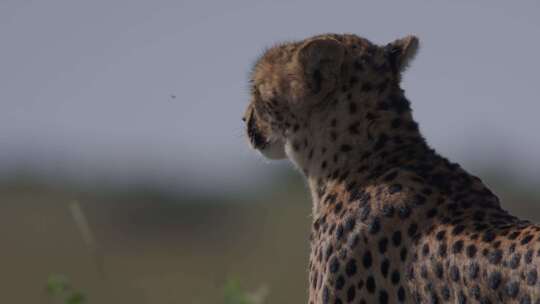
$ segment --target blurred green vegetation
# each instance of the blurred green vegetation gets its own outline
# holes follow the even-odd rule
[[[82,304],[86,302],[86,297],[82,291],[74,290],[69,281],[65,276],[59,275],[51,275],[47,282],[47,291],[51,298],[59,303],[68,304]]]
[[[68,278],[63,275],[54,274],[50,276],[47,281],[47,291],[53,301],[63,304],[82,304],[86,303],[86,296],[82,291],[74,290]],[[266,288],[260,288],[257,292],[249,293],[243,290],[237,280],[231,279],[226,282],[226,283],[223,289],[223,304],[263,304],[267,294]]]
[[[239,193],[234,197],[196,193],[173,194],[148,186],[129,189],[99,191],[46,185],[25,180],[0,183],[0,199],[2,206],[0,217],[2,248],[0,252],[0,267],[5,275],[0,277],[0,286],[9,286],[0,293],[1,303],[177,303],[201,304],[214,303],[237,304],[300,303],[307,301],[307,278],[311,203],[307,189],[301,178],[292,171],[276,177],[274,186],[262,191],[255,190],[251,194]],[[482,177],[501,198],[503,206],[519,216],[536,221],[540,221],[540,209],[538,187],[518,181],[511,184],[503,174],[476,174]],[[74,201],[80,208],[80,216],[73,212]],[[50,277],[50,273],[61,273],[66,277]],[[69,282],[77,282],[74,289]]]

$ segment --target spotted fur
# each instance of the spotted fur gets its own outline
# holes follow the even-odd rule
[[[359,36],[327,34],[277,46],[268,50],[258,61],[252,72],[252,98],[245,115],[248,137],[255,148],[271,158],[288,158],[305,174],[313,200],[313,218],[309,272],[309,303],[337,304],[342,303],[540,303],[540,282],[538,275],[540,260],[540,227],[514,217],[501,208],[498,198],[476,177],[439,155],[426,144],[412,115],[409,102],[400,86],[401,74],[414,56],[418,47],[418,39],[412,35],[379,47]]]

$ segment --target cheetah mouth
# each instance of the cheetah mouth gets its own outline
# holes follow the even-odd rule
[[[286,157],[284,146],[284,143],[280,140],[272,140],[263,135],[263,134],[257,127],[255,123],[254,115],[250,115],[247,124],[247,132],[250,142],[254,148],[260,152],[264,156],[269,159],[282,159]]]

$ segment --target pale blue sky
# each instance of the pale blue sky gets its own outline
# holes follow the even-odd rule
[[[494,160],[511,162],[509,166],[532,177],[540,170],[540,75],[540,5],[538,1],[341,1],[91,1],[57,1],[1,0],[0,6],[0,175],[8,174],[23,165],[43,174],[55,174],[83,182],[109,181],[126,183],[149,180],[172,186],[218,184],[228,192],[256,183],[263,185],[269,166],[247,148],[240,119],[248,98],[247,75],[253,61],[265,47],[285,39],[299,39],[322,32],[344,32],[355,33],[381,44],[410,33],[418,35],[423,46],[406,74],[403,84],[422,130],[432,145],[442,153],[469,167]],[[263,176],[253,180],[254,173]]]

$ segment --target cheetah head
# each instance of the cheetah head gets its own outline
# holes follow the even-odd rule
[[[299,129],[312,129],[311,135],[316,137],[324,126],[316,126],[322,116],[330,116],[334,110],[332,101],[349,86],[352,78],[360,86],[364,83],[388,82],[388,87],[399,86],[400,75],[414,56],[418,46],[418,39],[413,36],[408,36],[383,46],[374,45],[366,39],[353,35],[324,34],[316,36],[300,41],[278,45],[267,50],[254,66],[251,76],[251,99],[243,118],[251,145],[269,159],[282,159],[287,157],[291,141],[291,135]]]

